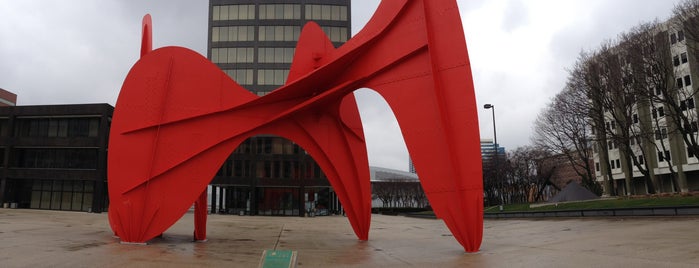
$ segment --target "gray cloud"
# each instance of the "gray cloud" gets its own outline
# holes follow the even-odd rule
[[[512,0],[514,1],[509,1],[505,10],[504,19],[502,23],[502,27],[504,31],[509,32],[516,30],[519,27],[528,23],[529,18],[528,8],[522,0]]]

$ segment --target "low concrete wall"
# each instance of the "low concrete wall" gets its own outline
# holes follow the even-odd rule
[[[596,209],[592,210],[564,210],[542,211],[514,212],[505,212],[485,213],[484,218],[517,218],[540,217],[593,217],[628,216],[678,216],[699,215],[699,206],[682,206],[680,207],[659,207],[637,208]]]

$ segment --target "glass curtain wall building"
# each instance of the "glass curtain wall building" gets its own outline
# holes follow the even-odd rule
[[[337,48],[351,36],[350,0],[281,1],[259,0],[209,0],[209,13],[208,58],[239,84],[259,96],[263,96],[283,85],[287,78],[297,42],[302,28],[309,20],[318,23]],[[283,138],[269,135],[250,137],[238,147],[225,162],[212,182],[211,205],[212,213],[302,216],[310,212],[321,214],[339,212],[341,207],[325,176],[316,163],[305,151],[296,144]]]
[[[38,209],[97,212],[106,211],[108,206],[106,172],[108,136],[113,107],[107,104],[80,104],[76,105],[52,105],[0,107],[0,174],[0,200],[4,206]]]

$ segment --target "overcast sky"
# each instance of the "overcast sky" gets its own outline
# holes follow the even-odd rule
[[[206,55],[208,1],[174,0],[140,1],[134,0],[75,1],[41,0],[0,0],[0,87],[18,94],[18,105],[81,103],[115,103],[125,75],[139,57],[141,17],[148,12],[154,17],[154,48],[173,45],[186,47]],[[481,137],[491,139],[493,135],[491,111],[481,108],[486,102],[495,105],[498,142],[509,150],[529,143],[532,126],[537,114],[564,85],[567,69],[572,65],[580,51],[597,47],[603,40],[611,38],[641,22],[668,18],[676,0],[462,0],[459,4],[472,66],[479,114]],[[360,89],[357,93],[364,122],[371,165],[404,170],[408,169],[408,156],[396,122],[384,101],[371,91]],[[360,30],[378,6],[378,0],[352,1],[352,33]]]

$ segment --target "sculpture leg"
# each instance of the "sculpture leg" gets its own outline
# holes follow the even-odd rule
[[[194,205],[194,227],[195,225],[194,234],[194,241],[201,242],[206,241],[206,233],[207,211],[207,190],[205,189],[197,199]]]
[[[424,190],[436,215],[442,218],[454,236],[467,252],[478,251],[482,237],[483,199],[480,148],[476,112],[470,102],[475,102],[474,97],[463,91],[454,91],[446,93],[435,90],[432,77],[407,80],[414,87],[406,91],[407,86],[400,83],[386,85],[377,90],[384,97],[395,113],[407,146]]]

